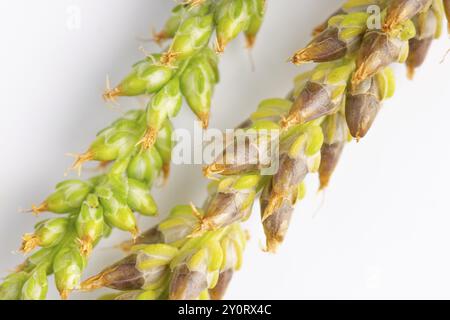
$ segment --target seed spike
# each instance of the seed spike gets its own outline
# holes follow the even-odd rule
[[[65,289],[63,290],[61,290],[60,293],[59,293],[62,300],[68,300],[69,296],[71,292],[71,290]]]
[[[85,291],[91,291],[104,287],[107,283],[104,278],[105,275],[103,271],[99,274],[91,277],[84,281],[80,284],[80,290]]]
[[[118,87],[113,88],[112,89],[109,75],[106,75],[106,88],[102,96],[104,100],[104,101],[109,102],[115,103],[117,101],[117,97],[120,96],[121,92],[120,88]]]
[[[65,155],[72,157],[73,157],[77,158],[69,170],[73,170],[78,172],[78,176],[81,176],[82,167],[84,163],[91,161],[94,159],[94,152],[89,150],[83,154],[73,154],[69,153]]]
[[[48,209],[48,204],[45,202],[44,202],[39,205],[34,205],[34,203],[31,207],[31,209],[25,210],[22,212],[30,213],[30,212],[37,216],[42,213],[47,211]]]
[[[215,178],[215,175],[220,175],[224,170],[219,167],[216,163],[213,163],[213,164],[206,166],[202,169],[203,174],[206,178],[210,179],[214,179],[218,180],[219,179]]]
[[[312,58],[308,53],[309,47],[304,48],[296,52],[293,56],[288,59],[288,62],[291,62],[296,65],[300,65],[307,62],[311,60]]]
[[[199,220],[199,224],[194,230],[194,231],[187,237],[192,238],[198,237],[204,234],[205,232],[214,230],[214,227],[210,221],[206,218],[203,215],[191,201],[190,206],[191,208],[193,213],[198,220]]]
[[[215,46],[214,44],[215,50],[215,51],[217,54],[221,54],[224,53],[225,47],[225,46],[222,40],[219,40],[217,37],[215,40]]]
[[[153,128],[148,128],[142,139],[137,142],[136,146],[142,145],[141,146],[143,150],[144,151],[149,150],[155,144],[157,137],[158,131]]]
[[[272,239],[268,238],[266,241],[266,247],[263,251],[267,253],[275,254],[278,250],[280,243],[276,239]]]
[[[134,243],[136,242],[139,236],[140,231],[138,227],[136,226],[131,232],[132,238]]]
[[[280,194],[275,194],[270,197],[270,198],[266,208],[265,207],[264,213],[262,217],[262,222],[263,222],[269,218],[271,216],[272,216],[275,210],[280,207],[281,201],[283,200],[284,196]]]
[[[26,254],[32,251],[37,247],[39,246],[40,242],[39,238],[34,234],[32,234],[26,233],[28,234],[24,234],[22,238],[22,242],[21,246],[19,250],[21,253]]]
[[[152,41],[156,43],[158,46],[162,47],[163,42],[170,38],[169,37],[168,34],[164,31],[163,30],[158,32],[153,29],[152,32]]]
[[[299,115],[296,113],[294,114],[293,114],[283,117],[280,123],[281,129],[284,131],[288,129],[297,124],[300,124],[301,120]]]
[[[163,176],[163,184],[165,185],[167,182],[170,175],[170,163],[164,163],[162,168]]]
[[[179,55],[180,54],[176,52],[172,52],[169,48],[169,51],[165,52],[161,57],[160,59],[160,63],[164,66],[171,66],[174,61],[176,60]]]
[[[89,237],[85,237],[81,239],[77,239],[78,242],[80,246],[80,253],[85,257],[89,257],[92,252],[93,247],[92,244],[93,241]]]

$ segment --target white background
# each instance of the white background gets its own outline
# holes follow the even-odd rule
[[[361,143],[349,145],[325,198],[316,194],[316,177],[310,178],[308,199],[298,206],[286,243],[277,255],[264,254],[260,249],[263,236],[257,211],[246,225],[253,235],[247,249],[243,269],[234,278],[227,298],[244,299],[380,298],[450,298],[450,226],[449,181],[450,175],[449,124],[450,114],[449,59],[443,64],[439,63],[450,44],[446,35],[435,43],[426,63],[413,82],[405,80],[405,67],[397,65],[398,86],[395,98],[386,103],[373,129]],[[107,73],[116,83],[142,55],[138,50],[138,36],[149,36],[152,27],[160,28],[173,5],[170,0],[48,0],[32,1],[0,1],[1,58],[0,63],[0,270],[3,275],[22,260],[21,255],[12,253],[20,244],[20,234],[31,231],[37,218],[17,211],[43,199],[63,177],[63,173],[72,161],[64,153],[85,151],[97,131],[120,115],[100,99]],[[270,1],[265,25],[252,53],[256,68],[253,72],[241,38],[228,48],[221,62],[222,79],[214,98],[211,126],[222,129],[231,128],[253,111],[261,99],[284,96],[290,90],[292,77],[300,70],[284,60],[309,41],[311,29],[337,8],[342,0],[301,1],[297,0]],[[187,203],[192,200],[200,204],[205,193],[206,180],[202,179],[199,167],[179,166],[173,168],[169,184],[154,193],[164,216],[173,205]],[[85,275],[91,275],[122,255],[113,246],[129,235],[116,231],[111,239],[103,242],[95,251]],[[193,127],[193,117],[186,108],[174,122],[177,127]],[[122,99],[122,106],[142,107],[142,103],[134,99]],[[71,23],[71,14],[80,12],[79,28]],[[98,297],[97,293],[74,295],[77,299]],[[141,218],[142,227],[154,224],[155,219]],[[153,44],[146,43],[148,50],[157,50]],[[50,298],[58,297],[52,288]]]

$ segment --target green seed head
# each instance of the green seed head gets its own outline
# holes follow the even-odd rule
[[[202,122],[204,128],[208,127],[209,116],[211,105],[211,99],[213,92],[216,79],[215,74],[208,60],[203,57],[199,57],[192,60],[187,68],[181,76],[181,89],[183,94],[186,99],[189,106],[192,110]]]
[[[38,268],[31,273],[28,279],[24,284],[22,288],[21,297],[22,300],[41,300],[45,299],[48,289],[47,274],[45,268]]]
[[[178,78],[175,78],[167,83],[151,100],[147,108],[147,126],[157,132],[161,128],[167,117],[175,117],[178,113],[181,107],[182,101],[182,97],[180,89],[180,83]]]
[[[28,274],[25,272],[20,272],[16,273],[13,273],[6,277],[3,282],[0,286],[0,300],[16,300],[20,299],[23,285],[28,279]]]
[[[132,72],[122,81],[118,87],[119,95],[124,96],[135,96],[145,94],[150,94],[155,92],[162,88],[171,78],[174,72],[174,69],[168,66],[161,65],[155,61],[151,61],[145,60],[135,66]]]
[[[392,69],[393,68],[388,67],[376,74],[375,79],[377,82],[379,89],[379,93],[382,101],[383,100],[388,99],[392,97],[394,95],[396,87],[395,79],[395,75]]]
[[[253,113],[249,118],[255,123],[262,121],[268,121],[276,123],[280,121],[284,115],[288,113],[292,106],[292,102],[288,100],[284,99],[272,98],[274,99],[267,99],[261,102],[257,109],[257,111]]]
[[[324,140],[324,137],[321,126],[312,126],[307,128],[307,139],[305,151],[305,155],[309,157],[311,157],[319,153],[323,144]]]
[[[250,13],[250,21],[248,27],[245,32],[247,43],[247,48],[252,48],[254,44],[257,35],[262,25],[264,18],[266,2],[265,0],[250,0],[248,1],[250,9],[249,11]]]
[[[127,169],[127,173],[128,177],[139,181],[144,182],[148,185],[151,186],[158,177],[163,166],[163,161],[160,154],[156,148],[151,148],[139,153],[132,158],[129,164]]]
[[[248,28],[251,20],[251,1],[247,0],[221,0],[218,6],[215,19],[217,26],[216,32],[217,36],[217,45],[216,52],[223,52],[226,45],[240,33]]]
[[[55,276],[56,285],[63,299],[67,298],[69,293],[73,290],[79,288],[81,276],[86,264],[86,258],[80,253],[75,244],[70,246],[64,247],[56,254],[53,264],[53,268]]]
[[[194,16],[186,18],[181,24],[174,37],[168,53],[166,53],[166,57],[169,61],[175,58],[178,60],[187,58],[193,55],[207,45],[212,33],[214,25],[214,19],[213,15],[207,15],[203,16]]]
[[[178,253],[178,249],[169,245],[163,244],[156,244],[152,245],[140,245],[133,248],[133,251],[137,253],[136,267],[143,275],[145,282],[142,289],[151,290],[156,290],[165,286],[166,286],[170,272],[169,265],[172,260]]]
[[[128,182],[129,187],[128,196],[128,204],[132,210],[136,211],[143,215],[149,216],[153,216],[157,214],[157,206],[150,193],[148,185],[142,182],[133,179],[129,179]]]
[[[165,39],[174,37],[181,23],[183,18],[187,11],[184,5],[178,5],[173,8],[170,18],[169,18],[166,22],[163,29],[162,30],[158,35],[160,36],[159,40],[163,40]]]
[[[87,199],[83,204],[79,213],[76,220],[75,225],[78,237],[81,244],[80,250],[83,255],[88,256],[92,249],[93,244],[103,235],[104,229],[103,207],[100,204],[97,196],[90,194]]]
[[[129,191],[128,180],[122,176],[110,175],[104,178],[106,179],[96,188],[96,193],[104,210],[104,217],[106,221],[110,226],[118,228],[122,230],[131,232],[136,235],[137,231],[136,220],[134,215],[127,203],[128,191]]]
[[[68,219],[64,218],[57,218],[53,219],[47,220],[43,223],[36,229],[35,235],[39,240],[39,245],[42,247],[50,247],[54,246],[60,242],[63,237],[66,233],[68,226]]]
[[[170,213],[168,218],[161,222],[158,226],[158,231],[162,233],[164,240],[164,242],[170,244],[175,247],[179,247],[186,242],[186,237],[190,235],[195,229],[199,223],[199,218],[194,212],[192,207],[188,205],[181,205],[174,207]]]
[[[171,159],[173,144],[172,138],[173,128],[171,121],[166,121],[163,125],[158,134],[155,145],[158,152],[162,160],[163,164],[163,169],[165,177],[167,177],[169,168],[170,167]]]
[[[222,264],[220,270],[223,271],[230,269],[237,271],[241,268],[243,255],[247,241],[245,233],[239,224],[231,225],[228,233],[224,236],[220,242],[223,254],[223,259]]]
[[[56,187],[56,191],[51,195],[45,201],[48,211],[56,213],[68,213],[80,208],[82,204],[86,197],[92,189],[92,185],[88,182],[77,180],[69,180],[59,183]]]
[[[103,130],[98,134],[96,139],[90,147],[90,151],[94,160],[101,161],[113,161],[129,153],[135,146],[142,132],[142,126],[135,121],[126,119],[120,119],[104,130]]]
[[[130,232],[135,236],[137,232],[136,220],[134,215],[132,211],[128,206],[122,204],[113,198],[109,200],[101,200],[102,203],[105,209],[105,213],[104,213],[106,221],[110,226],[115,227],[122,230]]]

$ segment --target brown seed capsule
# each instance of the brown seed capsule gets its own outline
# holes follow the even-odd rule
[[[336,60],[345,56],[347,52],[348,44],[345,42],[339,39],[339,29],[336,27],[328,27],[323,32],[318,35],[310,42],[306,48],[302,49],[295,53],[293,57],[291,58],[291,62],[297,65],[307,62],[316,62],[316,63],[329,61]]]
[[[414,38],[409,40],[410,52],[406,63],[408,70],[408,78],[412,80],[415,73],[415,69],[419,67],[423,64],[425,60],[432,42],[433,41],[433,37],[422,39],[418,39]]]
[[[383,31],[389,31],[399,24],[413,17],[420,12],[425,9],[431,4],[432,0],[392,0],[387,8],[387,12],[383,27]]]
[[[129,252],[133,246],[141,244],[151,244],[164,243],[164,239],[163,235],[158,229],[158,227],[154,227],[140,234],[136,239],[132,240],[125,241],[119,245],[119,248],[126,252]]]
[[[203,172],[206,177],[210,177],[216,174],[219,174],[225,176],[258,172],[266,167],[270,166],[270,141],[264,137],[260,137],[255,134],[254,136],[250,135],[246,136],[245,135],[241,138],[237,137],[226,147],[221,155],[210,165],[204,167]]]
[[[215,287],[209,290],[209,293],[211,300],[221,300],[223,299],[234,274],[233,268],[231,268],[220,272],[219,277],[219,278]]]
[[[293,189],[297,189],[298,185],[304,180],[308,172],[308,166],[306,160],[300,155],[296,158],[291,158],[286,152],[280,156],[280,163],[278,171],[272,178],[268,185],[270,185],[266,191],[269,192],[266,196],[265,205],[261,207],[262,211],[262,218],[263,222],[269,218],[284,207],[286,199],[289,199]]]
[[[115,264],[105,269],[99,274],[88,279],[81,284],[81,289],[89,291],[104,287],[110,288],[123,291],[141,289],[145,282],[144,274],[136,268],[137,254],[132,254],[121,260]]]
[[[357,67],[352,79],[353,88],[355,87],[361,82],[377,73],[383,68],[398,60],[401,54],[404,42],[399,39],[391,36],[379,30],[373,30],[366,33],[357,58],[356,63]]]
[[[306,161],[300,156],[296,158],[291,158],[288,154],[284,153],[285,154],[281,155],[280,164],[278,172],[274,175],[272,183],[273,188],[273,192],[280,193],[288,192],[293,187],[299,185],[303,181],[306,176],[308,172],[308,167]]]
[[[283,128],[288,128],[294,125],[308,122],[332,112],[336,107],[332,101],[331,96],[325,85],[314,82],[308,81],[305,86],[305,87],[295,101],[287,117],[283,120],[281,124]]]
[[[323,144],[321,151],[321,162],[319,170],[320,190],[323,190],[327,188],[330,180],[336,168],[342,153],[345,143],[341,142],[338,142],[333,144]]]
[[[374,77],[372,77],[360,83],[352,92],[347,94],[345,110],[345,114],[348,127],[352,136],[358,140],[364,137],[371,127],[380,109],[381,105],[378,86]]]
[[[275,253],[279,245],[283,242],[288,230],[288,229],[296,201],[298,192],[297,193],[298,188],[296,187],[291,188],[281,200],[281,202],[271,213],[267,218],[265,216],[272,199],[273,191],[271,184],[269,183],[264,190],[260,200],[263,223],[264,230],[266,237],[266,249],[268,252]]]
[[[450,0],[443,0],[445,12],[447,18],[448,24],[448,32],[450,35]]]
[[[324,133],[324,143],[321,149],[321,161],[319,169],[320,190],[324,189],[328,186],[330,179],[334,172],[340,159],[344,147],[347,140],[348,130],[345,117],[338,113],[327,118],[322,125],[322,129]]]
[[[429,10],[421,14],[414,20],[417,32],[416,37],[409,40],[409,54],[406,63],[408,71],[408,78],[412,79],[414,75],[415,69],[421,66],[424,62],[432,42],[435,37],[438,33],[439,27],[439,23],[436,14],[433,10]]]
[[[190,271],[186,264],[184,264],[177,267],[173,272],[172,278],[169,289],[169,300],[193,300],[198,298],[201,293],[208,287],[206,275],[200,272],[194,271]]]
[[[218,228],[227,226],[237,221],[245,219],[248,213],[246,205],[250,195],[248,190],[235,190],[237,191],[223,192],[219,192],[213,197],[208,205],[205,217],[202,221],[201,231],[210,230],[215,230]]]

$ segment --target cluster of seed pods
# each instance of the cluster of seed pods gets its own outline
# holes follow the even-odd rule
[[[203,215],[202,210],[191,206],[178,206],[173,209],[168,218],[139,238],[130,246],[126,242],[122,247],[130,253],[127,257],[107,268],[97,275],[90,278],[82,283],[82,290],[92,290],[103,287],[115,289],[120,292],[106,298],[111,299],[186,299],[190,300],[199,298],[206,299],[213,298],[218,299],[223,297],[234,272],[238,270],[242,263],[242,255],[246,242],[246,235],[238,224],[233,224],[215,231],[208,231],[197,237],[188,237],[198,226]]]
[[[89,161],[99,161],[102,167],[109,167],[108,172],[87,181],[71,180],[58,184],[55,192],[38,206],[33,206],[33,213],[50,212],[67,215],[66,217],[46,220],[36,225],[35,233],[24,235],[21,250],[27,254],[37,247],[42,248],[30,257],[0,285],[0,298],[5,299],[45,299],[47,291],[47,276],[54,272],[57,287],[63,298],[67,298],[70,291],[79,288],[79,281],[93,247],[114,228],[125,230],[137,236],[138,231],[134,211],[150,217],[157,213],[156,204],[148,191],[162,173],[166,178],[169,172],[172,148],[170,119],[179,113],[183,96],[189,106],[202,122],[203,127],[207,127],[213,91],[219,80],[217,53],[222,52],[227,44],[241,33],[245,33],[249,46],[253,44],[262,23],[265,6],[265,0],[189,0],[174,8],[162,31],[155,35],[155,40],[161,44],[166,40],[170,40],[170,44],[162,54],[150,54],[134,65],[131,72],[114,88],[108,88],[103,96],[107,100],[115,101],[117,97],[151,95],[146,111],[131,111],[101,132],[86,152],[78,156],[73,167],[81,173],[82,164]],[[216,51],[208,47],[215,33]]]
[[[157,206],[150,193],[151,187],[170,163],[171,137],[172,128],[169,122],[165,123],[157,138],[156,144],[152,148],[140,153],[135,146],[140,136],[145,129],[145,111],[131,111],[99,133],[86,155],[79,158],[112,163],[108,172],[85,181],[79,180],[68,180],[58,184],[55,191],[38,206],[33,206],[34,213],[50,212],[62,216],[45,220],[36,224],[34,232],[23,236],[21,251],[27,254],[39,247],[37,252],[28,257],[25,263],[18,267],[18,271],[22,276],[10,275],[0,287],[1,298],[22,299],[44,299],[47,291],[47,275],[54,273],[57,288],[65,299],[71,291],[79,287],[81,276],[93,247],[104,237],[108,236],[113,227],[137,235],[138,229],[134,212],[147,216],[156,216]]]

